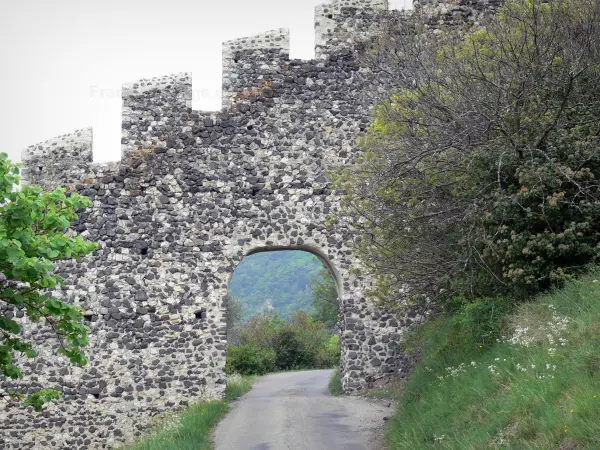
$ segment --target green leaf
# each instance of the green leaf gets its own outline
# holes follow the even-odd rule
[[[12,364],[8,364],[2,368],[2,370],[5,376],[12,379],[19,379],[23,377],[22,372],[16,365]]]
[[[7,345],[0,345],[0,367],[2,367],[11,363],[13,358],[11,353],[12,347],[11,347]]]
[[[63,303],[55,299],[51,299],[46,302],[46,307],[48,311],[51,315],[58,316],[62,314],[63,308]]]
[[[43,410],[43,406],[48,403],[55,400],[62,398],[62,393],[56,390],[48,389],[44,389],[28,397],[26,401],[21,404],[24,406],[31,406],[38,412]]]
[[[9,246],[6,250],[6,258],[7,262],[12,263],[16,262],[21,256],[21,251],[18,247],[14,246]]]
[[[13,320],[3,316],[0,316],[0,329],[2,329],[10,332],[14,334],[19,334],[21,331],[21,327],[18,323]]]

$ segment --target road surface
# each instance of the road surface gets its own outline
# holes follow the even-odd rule
[[[215,450],[381,450],[381,446],[384,418],[392,414],[393,410],[382,402],[373,402],[357,397],[333,397],[328,395],[328,384],[332,371],[328,370],[291,372],[265,376],[256,381],[251,391],[232,404],[232,409],[220,423],[214,433]]]

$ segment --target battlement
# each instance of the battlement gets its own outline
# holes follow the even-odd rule
[[[495,13],[498,8],[503,4],[504,0],[469,0],[465,1],[445,0],[413,0],[414,10],[414,14],[419,17],[427,28],[453,27],[457,26],[461,27],[466,24],[473,25],[480,25],[482,19]]]
[[[149,132],[158,123],[167,120],[167,114],[171,114],[175,111],[184,111],[191,110],[192,102],[192,78],[190,73],[180,73],[172,75],[143,79],[123,85],[122,92],[123,103],[122,110],[122,141],[121,156],[124,161],[132,153],[164,146],[167,136],[156,136]],[[147,138],[139,143],[139,138],[142,134]]]
[[[93,135],[92,128],[84,128],[28,147],[22,151],[21,157],[24,167],[22,174],[23,181],[28,184],[37,184],[45,186],[51,189],[61,185],[60,179],[64,179],[65,173],[70,178],[86,171],[92,160],[92,149]]]
[[[191,101],[192,78],[190,73],[179,73],[175,74],[149,78],[145,78],[123,84],[122,89],[122,95],[123,99],[142,94],[149,91],[156,90],[163,90],[167,88],[174,88],[182,94],[180,98],[186,98],[189,94],[189,101]]]
[[[263,33],[248,37],[239,38],[227,41],[222,44],[223,52],[224,57],[230,58],[236,51],[263,49],[278,49],[286,51],[289,55],[290,43],[290,37],[289,30],[281,28]]]
[[[315,11],[315,52],[318,59],[326,58],[330,54],[338,49],[336,32],[340,31],[339,29],[344,28],[343,24],[340,28],[339,18],[344,8],[366,9],[379,10],[389,10],[388,0],[335,0],[332,2],[316,6]],[[358,38],[363,30],[359,27],[351,27],[345,31],[356,33],[354,37]],[[360,24],[364,26],[369,24]]]
[[[290,45],[290,34],[288,29],[277,29],[249,37],[245,37],[227,41],[222,44],[223,71],[222,82],[222,102],[223,108],[227,108],[231,105],[233,98],[238,92],[236,88],[239,74],[244,68],[239,66],[240,62],[238,60],[240,53],[251,52],[255,58],[259,58],[263,55],[264,63],[271,67],[280,65],[282,61],[289,59]],[[269,53],[268,57],[264,59],[265,53]]]
[[[180,137],[183,129],[176,127],[192,114],[192,79],[190,73],[179,73],[172,75],[141,79],[123,85],[121,160],[142,152],[165,152],[169,149],[184,149]],[[254,94],[267,92],[269,99],[265,104],[277,104],[272,98],[281,82],[292,82],[287,71],[290,64],[290,35],[287,29],[277,29],[260,34],[226,41],[222,44],[223,70],[222,86],[223,112],[238,112],[236,103],[248,103]],[[388,0],[335,0],[315,7],[315,47],[317,62],[323,61],[335,54],[352,49],[355,44],[368,38],[388,14]],[[32,146],[23,151],[24,181],[52,186],[61,180],[68,183],[74,174],[82,172],[92,161],[92,130],[85,129]],[[415,0],[416,12],[429,27],[453,25],[462,21],[477,21],[480,16],[497,7],[503,0],[470,0],[467,6],[452,0]],[[214,113],[194,113],[209,118]],[[250,108],[245,104],[241,110]]]
[[[124,84],[122,88],[123,107],[122,112],[122,138],[121,160],[137,152],[164,148],[169,141],[170,135],[157,135],[155,129],[157,124],[164,125],[164,121],[177,120],[173,116],[174,111],[179,115],[191,112],[192,96],[192,79],[190,73],[180,73],[172,75],[142,79]],[[289,29],[276,29],[260,34],[226,41],[222,44],[223,66],[223,109],[229,108],[236,96],[245,89],[255,88],[253,84],[277,71],[289,60],[290,42]],[[54,181],[71,179],[69,166],[79,173],[92,162],[92,129],[88,128],[31,146],[23,151],[22,158],[25,166],[24,179],[28,182],[54,185]],[[387,10],[388,0],[335,0],[317,7],[315,13],[316,51],[318,58],[322,59],[337,51],[345,39],[335,35],[341,30],[350,33],[356,33],[357,37],[363,36],[366,28],[374,24],[362,22],[343,23],[343,10],[350,8],[361,10]],[[49,178],[41,173],[55,176],[54,169],[63,171],[60,177]],[[253,73],[247,74],[249,60],[254,62]]]
[[[61,135],[46,141],[32,145],[22,150],[21,156],[23,161],[30,161],[35,159],[52,158],[58,156],[63,156],[75,159],[79,159],[87,161],[91,161],[91,151],[90,147],[92,139],[92,128],[84,128],[68,134]]]

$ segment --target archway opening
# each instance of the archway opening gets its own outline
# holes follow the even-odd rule
[[[324,257],[316,252],[299,249],[280,248],[254,251],[243,259],[233,272],[229,285],[227,329],[228,344],[228,356],[226,370],[228,374],[238,373],[243,375],[262,374],[279,371],[303,369],[327,369],[339,366],[340,354],[339,322],[340,316],[340,304],[335,271]]]

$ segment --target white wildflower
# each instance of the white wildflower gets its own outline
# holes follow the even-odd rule
[[[563,336],[568,328],[570,321],[569,317],[559,315],[553,304],[546,305],[552,314],[550,320],[536,330],[530,330],[529,327],[517,327],[510,338],[503,338],[503,341],[512,345],[518,345],[528,347],[535,343],[539,340],[540,332],[542,332],[548,345],[554,350],[548,350],[551,355],[554,353],[556,344],[559,342],[560,346],[566,347],[569,341]]]
[[[494,365],[491,365],[487,367],[493,375],[497,375],[499,374],[498,369],[498,367]]]
[[[439,436],[438,436],[434,434],[434,441],[436,442],[440,442],[446,439],[447,437],[448,436],[444,434]]]
[[[466,372],[466,363],[462,363],[458,365],[460,366],[454,367],[446,367],[445,369],[448,374],[445,378],[450,377],[455,378],[459,376],[461,374]]]

